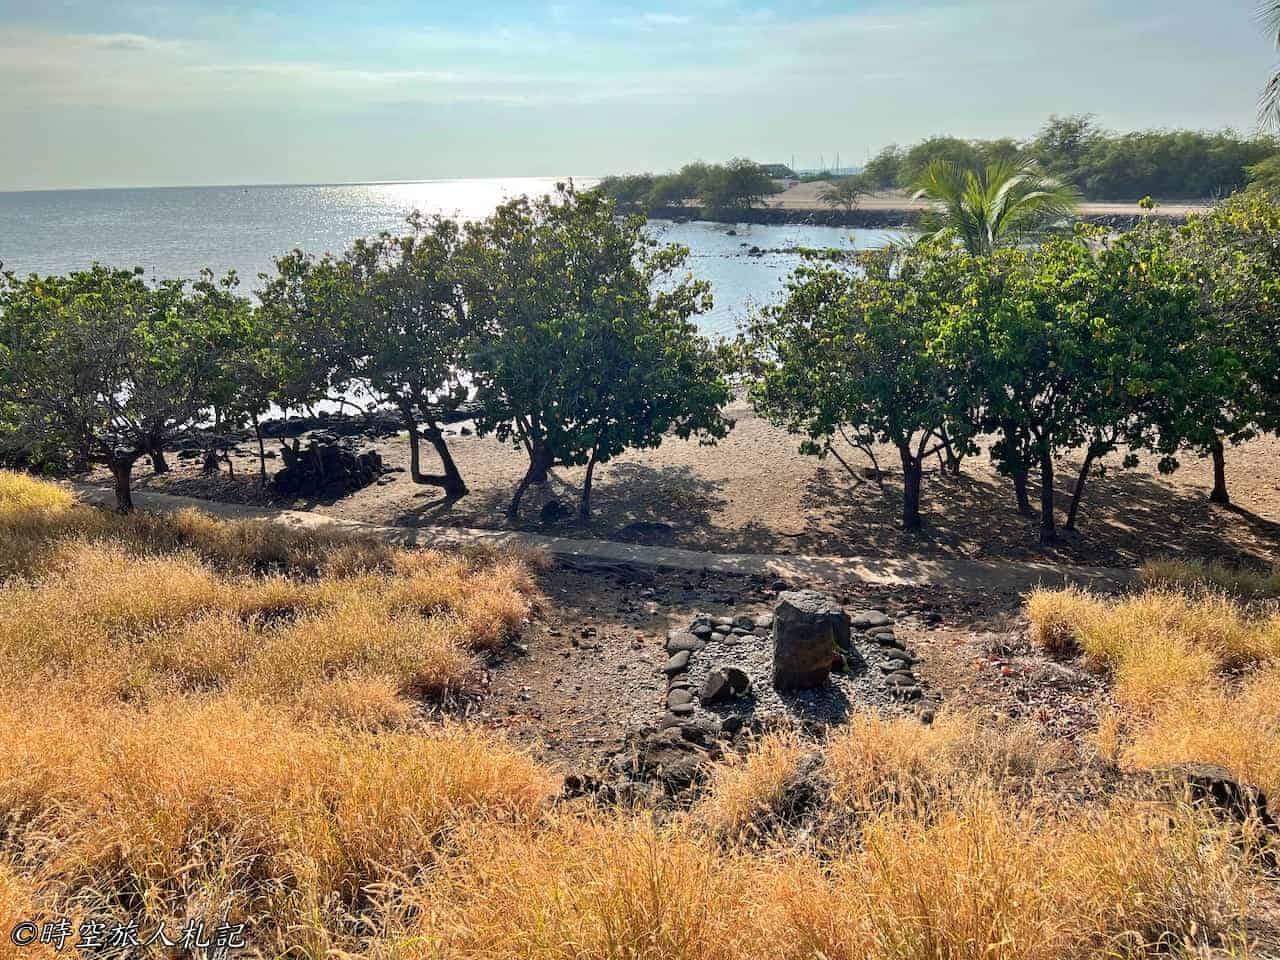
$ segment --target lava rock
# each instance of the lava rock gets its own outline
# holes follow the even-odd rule
[[[664,668],[664,672],[669,676],[685,672],[688,668],[691,654],[689,650],[682,650],[672,655]]]
[[[838,640],[843,636],[847,647],[849,632],[849,618],[834,600],[813,590],[782,592],[774,612],[773,635],[773,686],[780,691],[811,689],[820,686],[827,681]]]
[[[715,668],[706,677],[699,695],[699,702],[705,706],[742,696],[750,690],[750,680],[747,674],[739,668],[730,666]]]

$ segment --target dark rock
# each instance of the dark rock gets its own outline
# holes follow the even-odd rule
[[[780,691],[815,688],[827,681],[838,639],[842,636],[848,641],[848,617],[832,599],[814,591],[782,592],[774,612],[773,635],[773,685]]]
[[[1187,800],[1196,805],[1216,809],[1234,821],[1242,823],[1255,818],[1264,825],[1274,830],[1276,825],[1269,811],[1266,796],[1259,787],[1237,780],[1227,768],[1207,763],[1187,763],[1157,771],[1156,776],[1159,781],[1181,792]]]
[[[673,711],[678,707],[691,705],[693,700],[693,695],[691,690],[680,688],[675,688],[670,690],[667,696],[667,704]]]
[[[320,440],[314,436],[304,450],[297,439],[280,450],[285,466],[273,476],[271,484],[275,493],[282,496],[338,499],[376,482],[383,472],[383,464],[380,454],[372,450],[358,455],[331,440]]]
[[[636,521],[622,526],[621,533],[626,536],[641,536],[671,533],[674,529],[671,524],[655,521]]]
[[[700,639],[705,640],[713,635],[713,627],[708,623],[693,623],[687,632]]]
[[[887,661],[880,666],[881,670],[888,674],[906,670],[910,667],[910,663],[903,659],[896,658]]]
[[[673,654],[684,651],[696,652],[703,649],[706,645],[705,641],[686,631],[673,630],[669,632],[667,641],[665,646],[668,653]]]
[[[887,626],[893,622],[884,612],[876,610],[863,610],[853,614],[850,620],[851,627],[856,630],[867,631],[873,628]]]
[[[688,669],[691,654],[689,650],[682,650],[672,655],[664,668],[664,672],[669,676],[684,672]]]
[[[729,714],[721,719],[721,730],[725,733],[731,735],[736,733],[743,728],[744,718],[736,714]]]
[[[544,524],[553,524],[569,518],[573,515],[572,509],[559,498],[550,500],[544,504],[540,511],[540,522]]]
[[[730,666],[713,669],[704,680],[699,696],[699,702],[705,706],[742,696],[750,689],[750,680],[747,674],[739,668]]]
[[[749,633],[756,625],[756,618],[748,614],[739,614],[732,619],[732,628],[739,629]]]

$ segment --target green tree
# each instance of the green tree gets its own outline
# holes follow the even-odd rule
[[[760,165],[744,158],[735,158],[728,163],[707,168],[698,187],[698,199],[703,207],[720,214],[736,210],[748,209],[762,202],[764,198],[781,191],[781,186],[770,177]]]
[[[467,227],[466,295],[479,335],[470,366],[481,411],[476,429],[525,449],[530,462],[507,511],[509,519],[517,518],[524,493],[555,465],[586,465],[579,516],[589,517],[593,469],[629,448],[657,447],[668,434],[714,441],[730,428],[720,412],[730,395],[717,357],[692,320],[710,307],[709,286],[682,273],[688,253],[684,248],[659,246],[646,231],[642,217],[618,219],[612,202],[595,192],[581,193],[560,184],[554,196],[510,200],[484,221]]]
[[[456,221],[444,218],[425,218],[416,213],[409,218],[410,232],[399,237],[384,233],[371,240],[357,240],[344,257],[338,272],[350,285],[342,299],[348,304],[334,320],[339,334],[339,357],[348,378],[362,385],[379,403],[394,406],[400,413],[409,436],[411,477],[415,483],[440,485],[450,499],[463,496],[468,492],[442,432],[439,415],[466,400],[466,390],[461,380],[465,359],[472,346],[473,331],[463,291],[459,251],[463,236]],[[442,463],[443,475],[426,475],[421,470],[420,439],[425,436]]]
[[[751,398],[756,409],[772,423],[804,437],[800,451],[817,456],[834,455],[848,469],[836,441],[869,451],[873,443],[891,443],[899,455],[903,473],[902,524],[907,531],[921,529],[921,492],[924,461],[950,443],[956,451],[967,452],[972,448],[973,422],[960,400],[956,373],[931,346],[955,292],[960,253],[928,240],[916,246],[864,252],[851,263],[825,262],[815,255],[790,278],[785,299],[750,319],[742,344],[752,373]]]
[[[905,189],[913,189],[929,167],[938,161],[944,161],[962,170],[977,171],[983,166],[982,155],[978,148],[970,141],[948,136],[936,136],[917,143],[906,151],[900,163],[898,185]]]
[[[1099,143],[1105,141],[1106,135],[1091,114],[1079,114],[1062,117],[1053,114],[1028,147],[1029,155],[1048,173],[1069,182],[1080,184],[1087,176],[1087,159]]]
[[[1280,255],[1274,239],[1280,235],[1280,207],[1265,193],[1249,193],[1234,196],[1205,217],[1194,217],[1171,238],[1183,267],[1183,284],[1196,295],[1194,307],[1181,328],[1165,325],[1166,365],[1145,406],[1154,438],[1151,445],[1163,455],[1162,468],[1175,469],[1179,450],[1188,449],[1212,460],[1214,471],[1212,502],[1230,503],[1225,467],[1225,447],[1280,428]]]
[[[1186,288],[1175,282],[1153,282],[1150,248],[1124,243],[1105,245],[1090,231],[1075,238],[1053,238],[1034,250],[1006,249],[974,259],[968,286],[959,294],[941,329],[936,349],[964,373],[962,380],[968,406],[982,411],[982,428],[998,437],[990,452],[1003,472],[1014,479],[1020,509],[1027,510],[1025,488],[1027,471],[1038,468],[1040,484],[1040,541],[1046,545],[1056,539],[1055,458],[1069,450],[1082,449],[1086,452],[1069,507],[1067,527],[1074,528],[1089,474],[1100,458],[1140,435],[1139,400],[1149,393],[1153,377],[1149,367],[1164,347],[1151,336],[1168,320],[1176,324],[1187,311]]]
[[[954,232],[969,252],[975,255],[988,254],[997,247],[1015,245],[1037,239],[1069,217],[1078,206],[1079,194],[1075,188],[1045,174],[1031,161],[1016,164],[998,162],[977,171],[963,168],[950,161],[940,160],[929,164],[916,183],[916,198],[932,201],[933,208],[925,219],[926,230]]]
[[[893,188],[900,183],[904,152],[898,145],[892,145],[883,149],[875,156],[868,161],[863,170],[863,174],[869,187],[875,190],[883,190]]]
[[[851,176],[838,179],[826,185],[819,193],[819,199],[828,206],[842,208],[849,214],[855,209],[861,198],[869,192],[865,179],[861,176]]]
[[[1258,190],[1268,192],[1274,196],[1280,196],[1280,152],[1268,158],[1247,168],[1250,190]]]
[[[113,475],[118,511],[132,511],[131,476],[136,461],[161,445],[179,439],[205,419],[210,407],[209,390],[219,377],[219,348],[228,341],[221,314],[179,280],[150,286],[137,271],[113,270],[98,266],[64,276],[4,276],[0,283],[0,401],[14,418],[9,427],[41,445],[57,444],[76,463],[106,465]]]

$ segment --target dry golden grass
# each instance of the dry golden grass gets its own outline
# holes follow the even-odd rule
[[[933,726],[861,716],[823,745],[776,734],[718,772],[701,802],[663,817],[558,804],[555,774],[495,736],[466,726],[428,723],[417,714],[418,698],[464,685],[476,655],[504,642],[529,614],[535,586],[528,558],[419,552],[196,515],[119,517],[78,506],[60,489],[0,472],[0,924],[0,956],[57,956],[6,942],[17,919],[57,916],[139,917],[143,928],[191,917],[244,920],[255,956],[534,960],[995,960],[1158,955],[1187,942],[1194,950],[1238,929],[1259,876],[1222,830],[1170,807],[1060,808],[1033,796],[1046,747],[1021,726],[983,726],[969,716],[940,716]],[[1119,677],[1128,664],[1135,704],[1153,698],[1158,666],[1182,683],[1191,668],[1167,652],[1143,659],[1134,633],[1154,618],[1189,658],[1207,657],[1221,707],[1203,730],[1193,729],[1190,702],[1170,701],[1116,735],[1132,759],[1213,758],[1275,781],[1276,734],[1279,679],[1261,672],[1245,694],[1228,696],[1217,673],[1273,649],[1256,621],[1222,624],[1211,607],[1181,608],[1176,617],[1137,605],[1115,620],[1117,636],[1087,631],[1071,610],[1088,608],[1090,625],[1115,613],[1101,601],[1036,599],[1064,649],[1076,643]]]
[[[1221,835],[1194,819],[1105,810],[1076,822],[1019,812],[977,791],[925,822],[910,816],[878,815],[864,823],[859,840],[819,860],[802,852],[710,845],[684,820],[661,828],[645,817],[552,818],[542,829],[516,832],[485,827],[466,839],[460,856],[443,861],[414,904],[420,914],[373,954],[386,957],[529,958],[567,960],[590,957],[707,960],[933,960],[937,958],[1025,960],[1099,956],[1149,956],[1180,942],[1207,943],[1236,930],[1249,883],[1241,857]]]
[[[1248,610],[1227,594],[1196,588],[1188,592],[1155,586],[1133,596],[1109,602],[1071,590],[1035,593],[1027,603],[1034,638],[1053,651],[1078,648],[1092,665],[1112,673],[1117,710],[1099,730],[1102,753],[1148,768],[1193,761],[1216,763],[1274,796],[1280,795],[1280,620],[1274,613]]]
[[[1139,570],[1139,580],[1143,585],[1195,592],[1210,589],[1248,600],[1280,597],[1280,570],[1265,571],[1225,564],[1219,561],[1204,561],[1173,559],[1165,559],[1145,562]]]
[[[116,910],[118,897],[139,901],[154,916],[178,916],[192,904],[228,909],[254,923],[259,939],[286,936],[290,925],[320,919],[319,928],[338,931],[374,883],[395,880],[429,867],[455,827],[487,820],[516,821],[536,815],[552,793],[553,779],[525,756],[471,729],[447,727],[431,733],[364,733],[322,725],[304,725],[253,703],[227,697],[178,699],[152,705],[147,711],[84,702],[65,686],[37,704],[19,705],[6,696],[0,719],[0,810],[19,859],[35,864],[36,883],[57,893],[58,904],[90,901],[101,910]]]

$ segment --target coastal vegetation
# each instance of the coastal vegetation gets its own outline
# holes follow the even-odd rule
[[[909,147],[887,146],[867,162],[864,172],[871,187],[878,189],[915,189],[928,166],[942,159],[964,170],[977,170],[992,164],[1035,161],[1045,173],[1077,187],[1086,200],[1135,203],[1145,195],[1165,199],[1219,199],[1246,187],[1253,175],[1252,168],[1280,154],[1280,142],[1268,135],[1242,137],[1230,132],[1206,132],[1182,130],[1115,133],[1102,129],[1091,115],[1052,116],[1034,138],[1024,141],[1010,139],[972,140],[943,136],[929,138]]]
[[[438,421],[470,397],[477,430],[509,441],[529,457],[529,469],[516,490],[508,513],[516,517],[524,490],[556,464],[588,466],[578,512],[588,518],[593,467],[628,449],[658,446],[668,434],[714,441],[730,428],[719,411],[730,397],[723,365],[692,320],[711,306],[709,285],[683,275],[687,250],[656,244],[644,230],[643,218],[617,219],[612,201],[565,186],[553,198],[513,200],[482,222],[461,226],[453,220],[410,218],[409,233],[356,241],[343,256],[315,258],[296,250],[278,259],[275,274],[263,276],[256,304],[236,292],[236,279],[147,283],[138,272],[95,268],[59,277],[0,275],[0,441],[7,462],[67,473],[99,462],[112,470],[120,512],[132,510],[131,481],[134,463],[183,441],[208,442],[214,470],[219,435],[250,423],[258,440],[261,480],[267,480],[259,417],[270,407],[305,409],[325,399],[348,404],[363,397],[397,410],[408,433],[413,481],[441,485],[448,498],[467,491]],[[442,462],[442,476],[422,473],[418,449],[424,434]]]
[[[1076,591],[1033,595],[1027,611],[1038,643],[1063,655],[1074,648],[1116,688],[1117,704],[1076,763],[1108,786],[1077,788],[1064,767],[1064,748],[1028,725],[950,710],[931,723],[858,711],[821,741],[784,731],[766,735],[716,768],[688,803],[660,811],[566,798],[560,773],[489,730],[448,718],[449,697],[473,683],[472,659],[516,637],[537,601],[529,560],[488,555],[462,557],[199,516],[119,516],[78,505],[55,485],[0,472],[0,617],[5,656],[0,678],[0,803],[7,827],[0,839],[0,916],[7,934],[23,923],[66,916],[71,944],[82,922],[132,919],[143,938],[161,926],[174,942],[202,921],[227,923],[255,954],[353,957],[636,958],[1017,958],[1250,955],[1267,899],[1268,842],[1258,819],[1186,801],[1172,764],[1209,758],[1275,793],[1275,621],[1224,596],[1160,590],[1114,602]],[[55,958],[57,944],[35,942],[11,955]]]
[[[739,158],[724,164],[691,163],[674,172],[657,175],[651,173],[604,177],[595,189],[617,202],[622,209],[641,212],[653,216],[690,216],[702,210],[712,215],[724,216],[734,211],[750,208],[782,188],[759,164]]]
[[[1126,464],[1133,465],[1143,450],[1157,455],[1161,471],[1174,470],[1182,450],[1214,458],[1214,501],[1227,502],[1224,448],[1262,432],[1275,432],[1280,403],[1273,372],[1280,366],[1280,271],[1273,240],[1280,228],[1280,208],[1268,196],[1251,191],[1180,227],[1150,223],[1116,238],[1082,226],[1071,236],[1048,237],[1039,246],[991,246],[992,232],[976,228],[963,244],[951,231],[907,246],[841,257],[814,252],[790,280],[783,300],[752,317],[738,343],[758,411],[803,439],[800,450],[818,456],[832,455],[853,472],[842,450],[870,452],[873,443],[891,443],[900,453],[903,478],[903,525],[918,529],[923,459],[936,454],[953,468],[987,436],[990,455],[1012,483],[1016,508],[1030,515],[1027,479],[1036,470],[1040,481],[1040,540],[1047,545],[1057,537],[1054,464],[1066,450],[1085,451],[1065,521],[1074,530],[1091,469],[1106,455],[1124,446]]]

